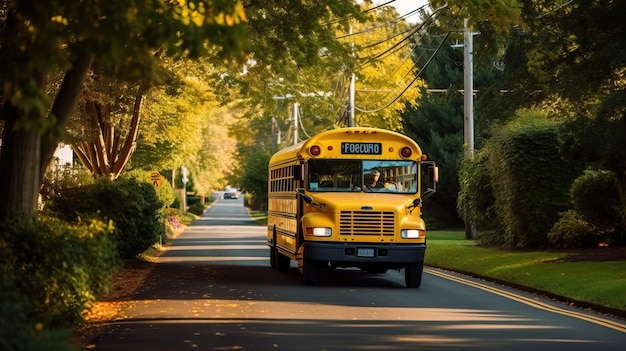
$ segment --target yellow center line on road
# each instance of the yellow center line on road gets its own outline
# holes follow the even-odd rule
[[[626,334],[626,324],[600,317],[564,309],[556,306],[510,292],[493,287],[449,274],[430,268],[424,268],[424,272],[436,276],[470,286],[522,303],[535,308],[576,318],[619,331]]]

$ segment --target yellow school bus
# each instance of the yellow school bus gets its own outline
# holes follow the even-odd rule
[[[315,285],[317,275],[325,269],[356,268],[369,272],[385,272],[389,269],[404,270],[406,287],[420,287],[426,246],[426,226],[420,214],[423,200],[434,194],[438,173],[435,163],[427,159],[413,139],[401,134],[383,129],[351,127],[327,131],[275,153],[269,161],[268,194],[268,229],[267,242],[270,248],[270,265],[280,271],[289,271],[291,260],[296,261],[306,284]]]

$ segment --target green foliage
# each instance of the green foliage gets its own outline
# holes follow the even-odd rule
[[[200,203],[201,202],[196,202],[188,207],[187,211],[196,215],[201,215],[206,210],[206,206]]]
[[[464,19],[471,18],[471,25],[479,26],[481,30],[491,33],[495,33],[501,35],[510,31],[513,26],[522,24],[522,5],[523,1],[517,0],[496,1],[492,0],[447,0],[431,0],[429,2],[433,8],[437,8],[446,5],[447,7],[442,17],[446,20],[440,20],[452,27],[455,25],[462,27]],[[450,30],[456,29],[453,27]]]
[[[417,105],[409,107],[403,112],[405,133],[416,141],[430,160],[434,160],[440,168],[440,177],[436,196],[429,200],[423,209],[430,217],[434,217],[446,227],[458,227],[460,222],[455,210],[456,198],[459,191],[458,167],[459,159],[462,153],[463,137],[463,111],[458,107],[462,105],[459,96],[429,95],[423,90],[423,94]],[[426,81],[436,87],[439,83]]]
[[[120,263],[112,236],[113,229],[112,225],[97,221],[69,224],[54,218],[42,218],[34,222],[20,221],[6,221],[0,224],[0,301],[0,349],[7,350],[68,349],[58,339],[64,335],[61,329],[70,328],[83,319],[82,314],[89,305],[108,291],[111,275]]]
[[[531,111],[520,112],[520,117],[508,125],[488,142],[493,143],[489,164],[495,201],[494,205],[498,210],[497,214],[503,226],[506,245],[510,247],[537,247],[547,244],[546,234],[558,218],[558,213],[569,208],[569,189],[572,182],[579,172],[571,163],[561,157],[558,151],[560,147],[558,139],[559,125],[546,119],[542,114]]]
[[[600,241],[612,244],[624,244],[625,236],[621,219],[620,209],[621,203],[614,173],[607,171],[595,171],[587,170],[584,174],[576,179],[573,183],[571,189],[571,197],[574,210],[587,222],[593,225],[595,234],[601,237]]]
[[[162,182],[160,187],[155,188],[156,194],[160,202],[162,202],[164,207],[171,206],[175,199],[175,192],[168,178],[161,174],[161,178]],[[150,176],[153,171],[149,171],[137,169],[132,170],[127,172],[122,173],[121,177],[142,180],[150,183]]]
[[[495,230],[489,229],[484,230],[481,228],[480,232],[477,233],[477,241],[478,245],[486,247],[505,247],[506,244],[504,236],[502,234],[503,230],[499,229]]]
[[[162,56],[196,58],[209,53],[222,63],[233,57],[243,61],[247,49],[246,40],[247,23],[243,5],[240,1],[165,1],[159,0],[137,1],[120,1],[96,0],[85,2],[50,0],[35,6],[23,1],[4,1],[3,15],[0,21],[0,93],[2,97],[1,119],[7,122],[2,134],[3,148],[0,161],[0,219],[15,215],[27,217],[33,215],[37,205],[35,195],[41,185],[41,177],[61,137],[95,59],[99,67],[121,81],[132,82],[147,86],[164,81],[164,71],[159,61]],[[45,81],[52,80],[53,88],[46,92]],[[23,148],[26,141],[34,147]]]
[[[48,168],[45,174],[40,194],[44,205],[60,195],[65,188],[74,187],[86,184],[89,184],[93,182],[93,178],[85,168],[81,166],[71,166],[68,164],[58,167],[48,167]]]
[[[184,3],[171,3],[166,7],[161,1],[127,2],[97,0],[86,4],[61,1],[49,1],[43,6],[28,6],[19,2],[8,1],[7,25],[2,25],[0,32],[2,53],[0,63],[3,68],[1,76],[5,97],[24,109],[34,109],[45,101],[43,95],[36,97],[36,86],[29,92],[28,87],[33,85],[35,73],[48,73],[60,68],[67,69],[78,55],[97,54],[100,64],[109,67],[111,71],[127,77],[156,79],[159,72],[155,50],[166,48],[165,52],[172,55],[185,52],[197,57],[217,47],[224,54],[242,54],[244,47],[245,27],[243,9],[227,2],[188,1]],[[208,9],[205,13],[226,14],[232,18],[232,23],[219,23],[216,18],[209,16],[198,16],[191,20],[188,16],[194,13],[193,9],[200,7]],[[46,109],[40,108],[41,118]],[[19,50],[10,50],[6,48],[22,48]],[[212,45],[205,45],[207,41]]]
[[[219,100],[223,98],[217,90],[222,81],[217,73],[221,71],[208,58],[197,62],[186,60],[174,61],[168,60],[164,62],[177,78],[175,82],[151,90],[145,101],[145,114],[138,139],[138,145],[131,161],[132,168],[153,169],[172,169],[176,170],[175,179],[177,187],[182,187],[180,180],[180,167],[183,163],[190,170],[188,189],[195,192],[206,193],[213,189],[221,188],[220,180],[228,173],[232,172],[234,154],[236,141],[228,134],[229,126],[234,123],[235,117],[228,108],[219,106]]]
[[[575,248],[596,246],[598,243],[593,234],[593,226],[586,221],[574,210],[567,210],[569,211],[562,212],[559,219],[554,225],[548,233],[547,237],[551,247],[558,248]]]
[[[300,104],[301,121],[306,134],[313,135],[332,127],[341,112],[346,99],[347,79],[357,60],[350,38],[340,39],[348,32],[351,25],[358,26],[367,16],[357,2],[350,0],[322,0],[311,3],[307,1],[277,0],[272,2],[262,1],[246,7],[248,22],[248,33],[255,63],[245,67],[246,74],[240,74],[242,66],[232,66],[229,76],[221,80],[229,82],[227,86],[237,90],[245,100],[238,101],[245,105],[244,117],[264,125],[252,129],[264,131],[257,136],[255,132],[250,138],[238,131],[238,140],[248,140],[252,143],[266,137],[276,140],[269,132],[276,127],[271,125],[272,116],[277,122],[277,126],[283,130],[283,138],[290,139],[294,132],[285,132],[294,101]],[[273,97],[295,97],[277,102]],[[406,24],[393,22],[397,29]]]
[[[169,239],[173,238],[177,236],[181,233],[185,226],[191,224],[192,221],[186,216],[185,216],[181,210],[174,208],[163,208],[161,211],[161,216],[164,220],[165,224],[165,228],[166,238]]]
[[[495,199],[492,187],[492,181],[489,160],[491,145],[487,145],[475,154],[473,158],[468,157],[462,158],[459,174],[460,189],[457,200],[457,206],[458,212],[463,219],[478,227],[485,229],[497,230],[502,232],[502,228],[497,216],[497,210],[495,206]]]
[[[241,191],[248,193],[253,198],[251,201],[256,204],[262,209],[266,209],[267,198],[268,168],[269,161],[271,157],[277,150],[276,146],[271,145],[256,148],[247,158],[247,162],[242,163],[241,167],[238,173],[237,183],[241,185]]]
[[[626,227],[626,165],[626,149],[623,144],[626,137],[624,62],[626,55],[626,24],[620,14],[626,12],[626,3],[622,1],[601,0],[563,3],[525,1],[526,5],[522,9],[522,19],[508,37],[499,37],[479,25],[482,34],[476,37],[477,58],[482,56],[495,62],[494,67],[499,71],[499,78],[487,87],[481,87],[476,112],[486,117],[477,123],[477,131],[481,125],[492,125],[499,121],[509,120],[518,109],[540,107],[546,114],[568,120],[568,135],[560,134],[561,138],[566,137],[564,155],[569,154],[585,167],[608,169],[616,175],[618,194],[620,194],[622,227]]]
[[[543,114],[532,111],[520,112],[518,119],[508,124],[496,133],[475,156],[474,160],[464,160],[460,172],[461,190],[459,194],[458,209],[463,217],[478,226],[500,233],[504,246],[519,248],[539,247],[548,244],[547,233],[557,220],[560,212],[569,208],[569,188],[579,171],[573,162],[563,157],[559,152],[561,147],[559,142],[560,124],[549,121]],[[500,241],[492,237],[488,241],[492,243]]]
[[[440,176],[437,193],[424,207],[430,217],[436,217],[446,228],[463,226],[457,214],[457,200],[463,180],[459,179],[459,169],[464,149],[464,125],[463,94],[458,92],[463,90],[464,81],[463,70],[464,52],[462,48],[455,48],[448,44],[463,39],[452,36],[447,38],[448,23],[437,22],[428,26],[428,31],[417,38],[417,45],[414,51],[413,60],[420,69],[420,76],[424,81],[426,88],[420,89],[420,97],[412,106],[408,106],[402,114],[405,133],[415,139],[429,158],[437,162],[440,169]],[[500,117],[500,110],[495,114],[484,113],[485,109],[481,104],[484,89],[498,79],[497,70],[493,70],[493,58],[476,55],[474,59],[474,88],[482,92],[476,95],[474,120],[475,130],[476,148],[480,149],[483,137],[493,124],[491,119]],[[440,44],[445,37],[447,39],[435,55],[432,50],[433,46]],[[446,10],[440,14],[445,17]],[[476,36],[477,41],[483,36]]]
[[[164,222],[161,218],[162,201],[160,202],[152,185],[144,181],[139,181],[135,179],[120,179],[113,181],[106,179],[98,179],[95,183],[90,185],[66,189],[61,196],[53,202],[50,208],[57,216],[66,220],[76,222],[84,218],[100,218],[113,221],[115,225],[114,235],[121,258],[131,258],[135,257],[163,238],[165,233]]]

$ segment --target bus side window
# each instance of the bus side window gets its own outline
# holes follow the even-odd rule
[[[301,165],[297,164],[299,165],[293,165],[292,168],[292,172],[293,178],[295,181],[299,181],[304,179],[303,176],[303,169],[302,165]]]

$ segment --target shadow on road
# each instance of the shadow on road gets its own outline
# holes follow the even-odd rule
[[[442,286],[451,283],[425,275],[421,289],[406,289],[402,279],[388,275],[343,270],[327,271],[320,275],[317,287],[302,285],[302,277],[293,263],[289,272],[282,273],[270,268],[265,227],[259,226],[249,218],[240,200],[220,200],[168,247],[138,291],[126,299],[127,306],[118,320],[112,322],[88,344],[87,349],[106,350],[145,350],[156,351],[193,349],[206,350],[452,350],[531,350],[542,349],[575,351],[596,349],[621,350],[622,344],[603,344],[594,339],[597,330],[585,324],[575,328],[555,327],[547,322],[551,317],[540,319],[527,313],[518,303],[500,311],[493,307],[507,299],[496,295],[488,295],[488,304],[472,294],[457,294],[458,286]]]

